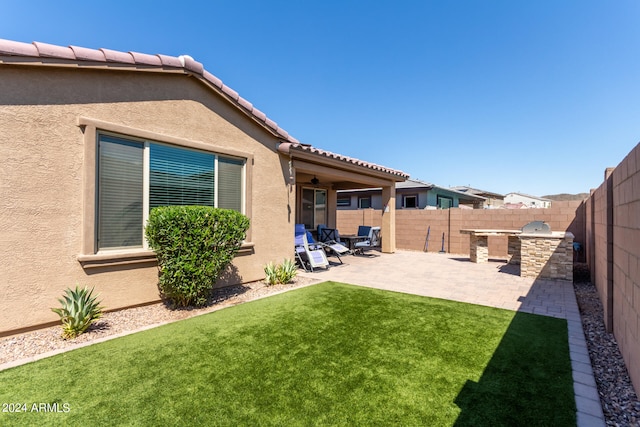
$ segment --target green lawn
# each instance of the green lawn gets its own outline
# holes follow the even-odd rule
[[[0,412],[0,425],[283,425],[401,425],[438,426],[575,425],[575,411],[566,324],[564,320],[436,299],[326,282],[77,350],[12,369],[0,373],[0,402],[26,405],[27,413]],[[49,412],[32,412],[33,404],[49,403]]]

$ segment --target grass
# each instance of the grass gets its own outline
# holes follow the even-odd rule
[[[0,373],[0,402],[26,404],[27,413],[0,412],[0,425],[382,425],[458,426],[543,425],[555,426],[576,425],[566,324],[564,320],[436,299],[326,282],[77,350],[12,369]],[[48,403],[59,412],[31,412],[34,403]]]

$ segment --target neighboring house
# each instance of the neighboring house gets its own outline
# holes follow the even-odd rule
[[[311,229],[321,222],[335,227],[337,198],[336,188],[380,187],[389,202],[395,199],[395,183],[409,177],[402,172],[303,145],[190,57],[158,55],[0,40],[0,190],[0,227],[3,244],[0,248],[0,336],[60,321],[51,311],[66,288],[77,285],[94,287],[107,310],[158,302],[156,258],[143,237],[144,223],[151,207],[172,204],[203,204],[240,211],[249,217],[251,225],[242,248],[218,286],[262,280],[266,263],[292,257],[295,222],[304,222]],[[394,210],[383,218],[383,252],[395,251]]]
[[[501,207],[504,203],[504,195],[474,188],[466,186],[456,186],[451,189],[458,191],[468,194],[482,197],[485,199],[483,203],[482,208],[487,209],[492,209]]]
[[[547,208],[551,207],[552,200],[543,198],[520,193],[515,192],[513,193],[508,193],[504,198],[504,203],[506,204],[515,205],[522,204],[528,208]]]
[[[473,195],[414,179],[396,183],[396,209],[447,209],[451,207],[471,207],[480,208],[485,199],[479,196]],[[382,209],[386,205],[382,200],[380,188],[362,189],[338,191],[338,209],[342,210],[371,208],[376,209]]]

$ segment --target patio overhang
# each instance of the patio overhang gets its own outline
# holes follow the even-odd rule
[[[407,180],[409,175],[401,171],[370,163],[318,149],[306,144],[286,142],[281,142],[278,146],[278,151],[282,154],[287,156],[289,161],[289,183],[296,186],[296,221],[303,217],[302,207],[303,197],[302,193],[303,189],[318,189],[325,190],[327,195],[326,208],[326,222],[329,227],[336,227],[337,196],[336,190],[343,190],[361,188],[382,188],[382,195],[385,208],[383,212],[381,228],[382,240],[382,251],[389,253],[395,252],[395,183]]]
[[[362,188],[381,187],[403,181],[409,178],[409,175],[401,171],[333,153],[315,148],[309,145],[299,143],[281,142],[278,147],[279,152],[288,156],[295,171],[297,183],[307,179],[311,180],[315,176],[318,181],[330,185],[336,190]]]

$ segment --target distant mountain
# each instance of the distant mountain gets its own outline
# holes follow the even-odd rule
[[[589,197],[589,193],[583,193],[573,194],[561,193],[563,194],[549,195],[541,196],[544,198],[557,201],[565,201],[584,200],[588,198]]]

